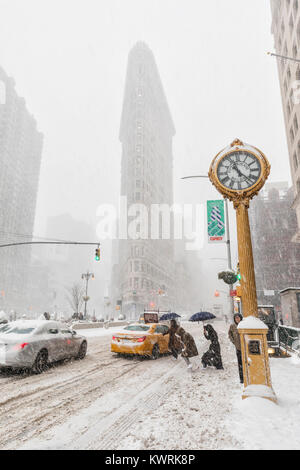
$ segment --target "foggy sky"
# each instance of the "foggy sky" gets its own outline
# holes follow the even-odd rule
[[[176,202],[198,202],[210,198],[221,198],[208,183],[180,181],[180,177],[191,174],[207,173],[211,161],[215,154],[237,137],[262,149],[270,160],[272,167],[270,181],[291,180],[276,63],[266,52],[273,49],[269,0],[17,0],[16,0],[0,0],[0,64],[15,80],[18,93],[25,97],[29,109],[34,115],[45,138],[38,199],[35,234],[44,235],[46,217],[67,212],[96,226],[96,208],[100,203],[117,202],[120,189],[121,146],[118,137],[122,106],[128,53],[137,41],[144,40],[154,53],[175,126],[174,151],[174,185]]]

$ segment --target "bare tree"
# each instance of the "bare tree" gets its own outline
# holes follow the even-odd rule
[[[72,287],[67,289],[68,293],[67,299],[69,303],[72,308],[74,313],[78,316],[83,303],[84,289],[79,283],[74,283]]]

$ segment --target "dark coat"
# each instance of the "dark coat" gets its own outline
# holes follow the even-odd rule
[[[199,354],[193,336],[182,328],[183,327],[179,327],[176,332],[176,336],[178,336],[183,344],[184,348],[182,352],[182,356],[185,357],[193,357],[198,355]]]
[[[215,367],[218,369],[223,369],[221,351],[217,333],[211,325],[206,325],[204,328],[204,335],[207,340],[212,341],[207,352],[203,354],[202,358],[202,362],[204,366],[210,365]]]

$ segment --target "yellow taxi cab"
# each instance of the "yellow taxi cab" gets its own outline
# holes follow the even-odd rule
[[[129,355],[127,354],[146,356],[150,356],[154,359],[158,358],[160,354],[168,353],[169,334],[162,334],[168,332],[168,326],[163,324],[155,323],[138,323],[134,324],[131,324],[123,328],[120,332],[116,333],[112,336],[111,347],[111,351],[115,353],[124,354]]]

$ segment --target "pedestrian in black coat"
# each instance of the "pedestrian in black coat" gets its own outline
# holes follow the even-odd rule
[[[222,362],[220,345],[218,340],[218,336],[212,325],[209,324],[204,326],[204,335],[207,340],[212,341],[207,352],[203,354],[202,359],[202,364],[205,369],[208,366],[213,366],[217,369],[223,369],[223,365]]]

